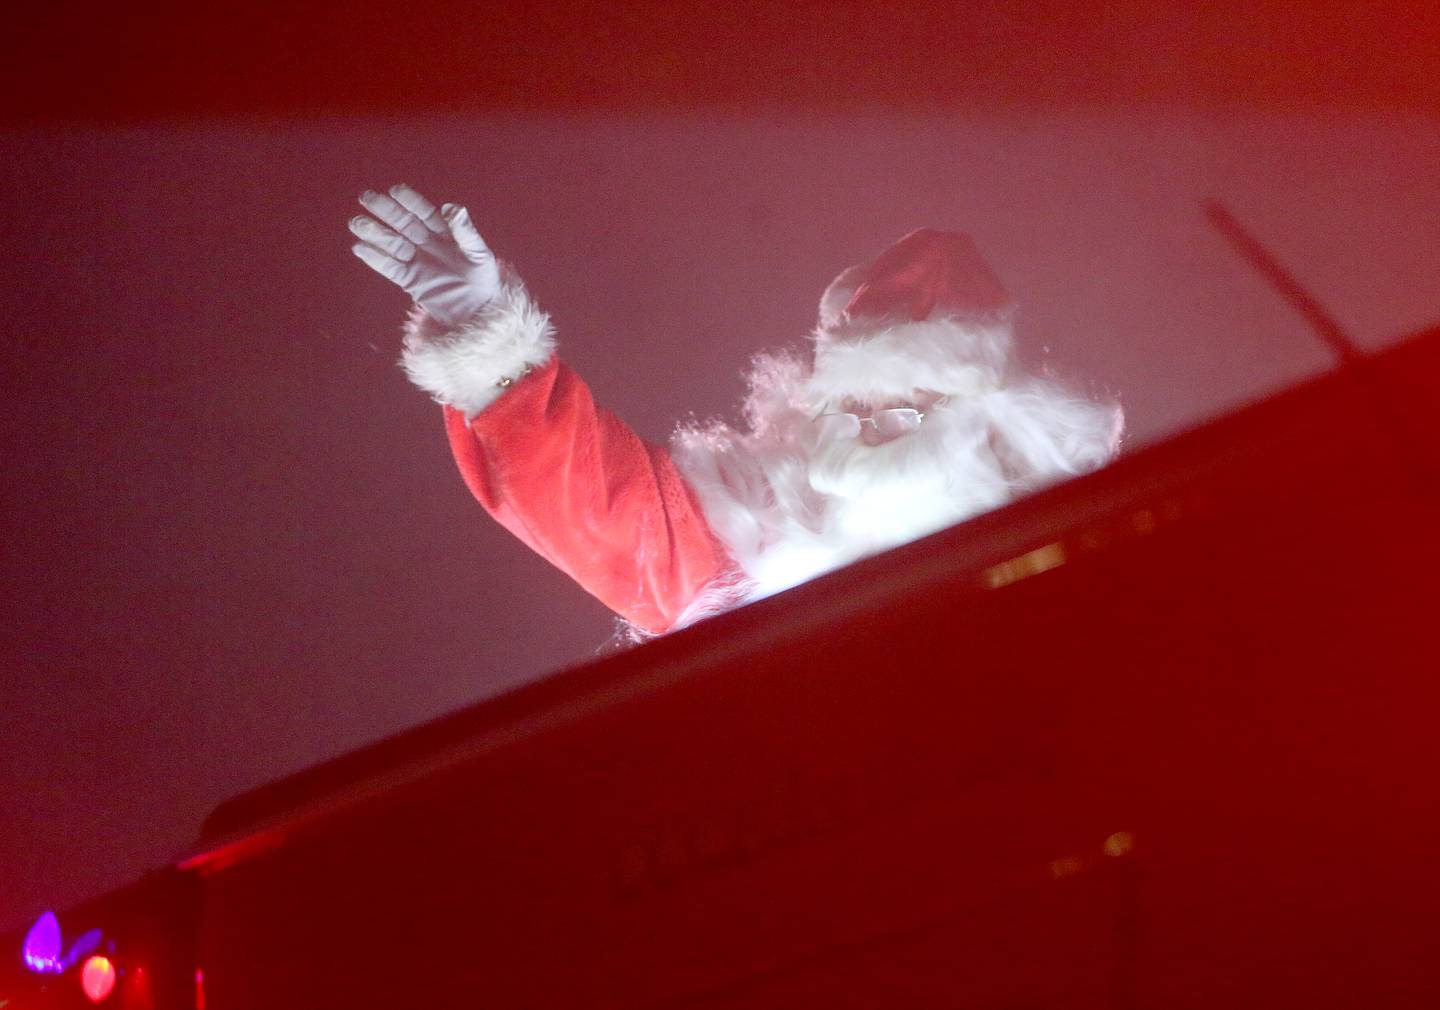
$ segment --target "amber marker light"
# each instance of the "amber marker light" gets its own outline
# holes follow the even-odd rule
[[[110,959],[102,955],[96,955],[88,958],[82,966],[80,982],[83,990],[92,1003],[102,1003],[113,993],[116,981],[116,970]]]

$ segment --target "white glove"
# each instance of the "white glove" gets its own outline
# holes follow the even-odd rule
[[[349,221],[349,230],[361,240],[351,247],[354,254],[379,274],[398,285],[435,320],[445,326],[455,326],[472,317],[500,292],[500,275],[496,259],[474,227],[464,206],[446,203],[439,209],[408,185],[400,184],[390,187],[388,196],[368,190],[358,200],[373,216],[358,215]]]

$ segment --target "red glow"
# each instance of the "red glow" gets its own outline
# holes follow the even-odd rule
[[[194,975],[195,987],[195,1000],[194,1004],[195,1010],[206,1010],[206,1001],[204,983],[204,973],[202,968],[197,967]]]
[[[116,980],[116,970],[108,957],[97,955],[87,959],[82,967],[81,984],[86,995],[93,1003],[100,1003],[107,999],[113,992]]]
[[[205,876],[220,872],[238,863],[278,847],[285,841],[290,832],[284,827],[263,831],[231,843],[187,857],[178,863],[180,870],[194,870]]]
[[[126,985],[121,989],[121,1002],[122,1010],[154,1010],[155,1004],[148,973],[142,965],[128,973]]]

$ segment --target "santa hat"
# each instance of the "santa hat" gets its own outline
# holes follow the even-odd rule
[[[997,387],[1003,375],[1009,352],[1014,302],[966,234],[922,229],[906,235],[869,264],[846,269],[828,287],[821,300],[810,389],[821,399],[851,398],[874,402],[911,398],[920,389],[955,396],[976,395]]]

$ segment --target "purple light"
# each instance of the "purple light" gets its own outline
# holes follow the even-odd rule
[[[92,929],[81,935],[62,956],[62,941],[58,921],[54,913],[47,911],[40,916],[27,933],[23,948],[23,961],[31,971],[47,974],[59,974],[69,969],[82,958],[91,953],[100,945],[102,934],[98,929]]]
[[[61,936],[58,921],[52,912],[47,911],[42,914],[31,927],[26,936],[23,949],[23,961],[30,970],[41,973],[60,973],[65,969],[61,957]]]
[[[62,960],[62,970],[67,970],[99,947],[102,939],[102,935],[100,929],[91,929],[76,939]]]

